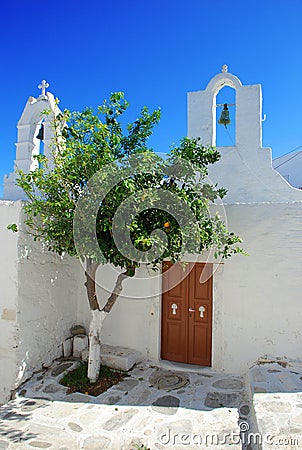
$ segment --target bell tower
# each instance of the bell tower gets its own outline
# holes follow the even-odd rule
[[[262,92],[260,84],[250,85],[243,85],[239,79],[228,71],[228,66],[224,65],[221,72],[214,76],[208,84],[205,90],[188,93],[188,137],[200,137],[203,146],[216,146],[216,137],[217,127],[228,126],[228,112],[226,108],[220,119],[217,118],[217,107],[216,96],[227,85],[235,90],[235,103],[236,119],[235,139],[232,146],[217,146],[222,158],[209,168],[209,177],[211,181],[227,189],[228,193],[223,200],[223,204],[232,203],[250,203],[301,200],[301,191],[292,187],[283,179],[281,175],[272,168],[272,161],[271,148],[262,148]]]
[[[34,156],[42,152],[49,160],[51,166],[52,144],[53,137],[52,124],[52,120],[60,111],[57,105],[54,96],[45,90],[50,86],[44,79],[38,87],[42,93],[36,98],[30,96],[17,125],[18,134],[16,146],[16,158],[14,162],[14,172],[4,176],[4,187],[3,200],[20,200],[25,199],[24,192],[15,184],[18,177],[18,170],[22,170],[27,173],[36,168],[38,163]],[[44,110],[49,110],[51,114],[45,115],[42,114]]]

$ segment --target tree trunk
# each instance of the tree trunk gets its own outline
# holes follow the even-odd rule
[[[90,324],[89,339],[89,350],[88,371],[87,375],[91,383],[96,382],[98,378],[101,364],[101,341],[100,343],[102,325],[107,315],[105,312],[97,310],[92,310],[92,319]]]
[[[86,258],[86,272],[85,270],[86,280],[85,285],[86,287],[89,304],[92,311],[99,310],[101,310],[100,309],[97,297],[96,288],[95,278],[96,276],[96,272],[100,264],[90,258]]]
[[[113,291],[101,311],[99,304],[96,291],[96,284],[95,280],[96,272],[100,264],[88,258],[86,260],[86,284],[85,282],[88,299],[92,315],[92,319],[90,324],[89,337],[89,346],[88,375],[89,380],[93,383],[97,381],[99,374],[101,363],[101,332],[103,323],[114,305],[123,288],[122,284],[124,279],[128,277],[130,272],[128,271],[121,273],[118,277]]]

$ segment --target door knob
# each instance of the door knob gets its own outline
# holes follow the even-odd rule
[[[195,312],[195,309],[189,308],[189,312]]]

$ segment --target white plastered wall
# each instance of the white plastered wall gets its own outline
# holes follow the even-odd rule
[[[229,191],[223,200],[224,206],[216,206],[228,223],[228,228],[242,237],[244,250],[248,252],[248,256],[236,255],[223,263],[214,265],[213,306],[213,337],[212,360],[213,368],[224,371],[242,373],[259,357],[265,354],[302,358],[302,321],[300,313],[301,295],[300,291],[302,255],[301,245],[302,225],[302,192],[291,187],[272,167],[271,150],[262,146],[262,97],[260,85],[244,86],[233,74],[223,73],[215,76],[204,90],[188,94],[188,133],[190,137],[200,137],[203,145],[215,145],[216,123],[216,96],[220,89],[227,85],[236,89],[236,147],[220,147],[221,160],[210,168],[209,178]],[[124,345],[139,350],[147,357],[157,362],[160,358],[161,308],[161,295],[153,295],[160,287],[160,281],[146,278],[143,285],[139,287],[132,278],[125,283],[125,298],[119,298],[112,311],[104,323],[103,342],[114,345]],[[117,276],[105,266],[99,269],[98,277],[101,286],[106,285],[106,290],[98,290],[102,299],[107,298]],[[90,314],[83,288],[80,293],[78,316],[88,325]],[[212,258],[208,259],[208,255],[199,255],[198,261],[216,262]],[[142,299],[136,299],[137,293]]]
[[[18,258],[17,239],[17,235],[7,230],[8,223],[19,223],[21,202],[8,202],[0,201],[0,263],[1,267],[0,274],[0,284],[1,288],[0,303],[0,404],[4,402],[10,398],[11,392],[15,387],[17,367],[18,326],[17,322],[18,304],[18,273],[17,262]]]
[[[0,201],[0,228],[1,250],[0,254],[1,262],[0,332],[0,403],[9,400],[11,391],[34,372],[40,370],[43,365],[47,366],[56,358],[62,356],[62,343],[69,335],[70,326],[75,324],[77,320],[77,300],[80,266],[78,261],[67,256],[61,257],[50,252],[24,232],[14,233],[6,229],[9,223],[15,223],[19,225],[19,230],[24,229],[24,219],[21,201],[11,202]]]
[[[292,203],[248,204],[226,205],[226,211],[229,228],[234,231],[243,238],[243,246],[249,256],[235,255],[221,267],[221,274],[214,274],[214,311],[217,306],[221,315],[214,317],[218,327],[214,325],[214,344],[213,353],[214,367],[231,372],[243,373],[249,365],[262,355],[281,356],[302,359],[302,353],[301,284],[301,270],[302,252],[301,241],[302,219],[302,202],[290,202]]]
[[[243,246],[250,256],[236,255],[224,263],[214,275],[213,366],[221,370],[243,372],[251,363],[264,354],[302,358],[302,321],[300,313],[300,294],[302,253],[301,249],[302,221],[302,191],[293,188],[272,168],[271,149],[262,147],[262,97],[260,85],[244,86],[233,74],[222,73],[215,76],[204,91],[188,93],[188,133],[190,137],[200,137],[203,145],[215,145],[216,133],[216,97],[219,90],[225,86],[233,87],[236,91],[236,147],[220,147],[221,159],[209,169],[209,177],[211,181],[227,189],[228,193],[223,200],[224,207],[222,216],[226,216],[229,228],[243,238]]]
[[[160,321],[161,279],[151,274],[144,268],[140,268],[137,276],[124,281],[122,294],[117,300],[112,310],[104,322],[102,336],[101,336],[103,343],[127,347],[138,350],[142,353],[144,357],[154,360],[158,360],[160,350],[159,325]],[[97,290],[98,296],[101,306],[104,305],[114,286],[118,273],[112,266],[106,265],[99,267],[97,274],[97,280],[98,286]],[[91,316],[88,304],[86,291],[82,282],[79,289],[78,306],[78,321],[88,328]],[[84,283],[84,275],[82,275],[82,280]]]

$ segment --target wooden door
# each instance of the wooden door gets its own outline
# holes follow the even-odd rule
[[[163,262],[163,285],[162,306],[162,349],[161,358],[168,360],[182,362],[207,366],[211,366],[212,332],[212,265],[202,263],[188,264],[184,271],[182,266],[178,263],[173,266],[171,262]],[[178,284],[176,283],[181,279],[183,280]]]

